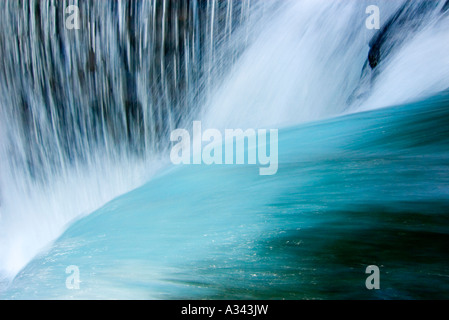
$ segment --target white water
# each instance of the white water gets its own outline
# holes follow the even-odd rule
[[[347,101],[360,80],[361,71],[369,50],[368,42],[376,32],[365,28],[365,10],[368,5],[377,4],[382,7],[382,19],[386,19],[403,3],[395,1],[359,1],[297,0],[283,2],[280,11],[261,20],[249,34],[258,34],[257,38],[235,63],[226,62],[233,68],[215,76],[220,78],[218,87],[204,87],[212,93],[202,109],[205,126],[223,128],[269,127],[274,128],[338,115],[344,113],[389,106],[434,93],[449,88],[448,33],[448,18],[446,14],[443,22],[421,31],[385,62],[367,98],[348,106]],[[20,128],[10,129],[5,116],[0,121],[0,176],[1,180],[0,211],[0,273],[7,276],[13,276],[46,245],[61,234],[69,222],[83,214],[87,214],[114,197],[132,189],[145,181],[165,163],[161,160],[143,160],[114,153],[95,155],[87,165],[68,167],[68,171],[56,175],[45,185],[34,183],[27,173],[12,171],[8,161],[9,148],[3,137],[20,132]],[[151,79],[145,79],[140,85],[139,96],[146,96],[145,87]],[[235,41],[236,46],[246,41],[248,33],[241,33],[241,38]]]
[[[227,127],[262,127],[271,126],[278,127],[337,115],[346,109],[346,101],[359,81],[362,67],[367,57],[369,49],[368,43],[375,32],[365,28],[365,11],[367,1],[345,1],[305,0],[303,1],[288,1],[283,11],[274,19],[265,23],[264,28],[257,40],[245,53],[205,108],[205,119],[210,126]],[[394,5],[387,4],[383,10],[388,17],[399,4],[395,1]]]
[[[285,9],[273,20],[265,23],[264,28],[257,40],[245,53],[204,109],[206,123],[211,127],[251,127],[281,127],[335,116],[348,112],[356,112],[401,104],[434,94],[449,88],[449,14],[432,16],[425,23],[425,27],[385,60],[376,79],[367,90],[369,94],[364,98],[348,104],[348,100],[360,81],[363,66],[368,56],[370,40],[377,30],[368,30],[365,25],[366,7],[373,4],[381,7],[381,23],[387,20],[405,1],[346,1],[304,0],[300,1],[289,1]]]
[[[410,41],[403,45],[397,53],[387,60],[369,95],[363,103],[359,106],[353,106],[353,110],[357,111],[370,110],[388,106],[396,105],[416,100],[449,89],[449,16],[447,12],[445,17],[436,17],[431,20],[428,25],[415,35]]]
[[[2,175],[2,180],[7,183],[13,181],[10,185],[3,188],[1,213],[0,246],[0,264],[2,268],[3,276],[10,277],[14,275],[50,241],[58,237],[72,220],[94,211],[108,201],[124,193],[137,187],[146,181],[163,166],[163,160],[157,160],[145,162],[126,159],[120,160],[120,165],[108,163],[108,159],[99,159],[99,163],[91,169],[83,168],[71,169],[66,176],[54,177],[52,182],[44,186],[34,183],[17,173],[13,176]]]
[[[97,1],[80,3],[82,19],[80,31],[67,30],[61,17],[69,4],[77,4],[77,1],[52,1],[30,0],[23,3],[0,1],[0,16],[5,25],[0,34],[0,54],[3,58],[0,71],[0,278],[11,279],[40,251],[60,235],[73,220],[91,212],[114,198],[139,186],[167,164],[163,152],[169,146],[167,133],[178,122],[187,121],[214,81],[213,73],[231,63],[250,39],[249,27],[268,6],[267,2],[255,4],[250,0],[237,1],[227,0],[218,8],[218,0],[190,1],[188,6],[181,2],[162,0],[140,0],[132,3],[121,1]],[[236,25],[245,27],[238,40],[232,36]],[[129,102],[139,111],[129,117],[127,106]],[[176,52],[182,48],[183,54]]]

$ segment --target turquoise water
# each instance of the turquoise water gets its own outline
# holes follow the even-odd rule
[[[449,298],[449,127],[449,93],[426,100],[402,106],[355,114],[279,130],[279,170],[275,176],[259,176],[258,166],[188,166],[171,168],[142,187],[112,201],[96,212],[71,224],[64,234],[24,268],[0,297],[4,298],[113,299],[284,299],[422,299]],[[380,290],[370,291],[365,288],[365,268],[369,265],[380,266]],[[66,267],[71,265],[79,267],[81,281],[79,290],[66,289]]]

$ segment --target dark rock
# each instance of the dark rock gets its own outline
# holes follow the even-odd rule
[[[374,69],[390,54],[397,48],[409,37],[422,27],[425,20],[424,18],[438,7],[438,1],[426,1],[420,2],[406,1],[376,34],[370,41],[370,50],[368,56],[368,61],[371,68]],[[443,5],[445,6],[449,6],[449,0]]]
[[[443,6],[441,12],[444,13],[449,9],[449,0],[447,0]]]

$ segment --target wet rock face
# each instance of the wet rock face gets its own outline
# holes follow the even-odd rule
[[[372,69],[376,68],[380,61],[380,50],[381,46],[378,44],[374,44],[371,48],[369,52],[368,58],[369,64],[371,68]]]
[[[384,62],[391,56],[401,49],[403,43],[410,39],[430,21],[437,21],[443,15],[448,14],[449,4],[449,0],[441,1],[426,0],[424,1],[407,1],[387,20],[383,22],[381,28],[372,38],[369,43],[370,49],[366,60],[362,68],[360,79],[353,92],[347,100],[347,104],[350,105],[356,101],[361,99],[367,95],[376,81]]]
[[[447,0],[444,5],[441,11],[443,13],[445,13],[449,8],[449,0]]]
[[[413,1],[407,1],[383,26],[370,41],[370,50],[368,56],[368,62],[371,69],[375,69],[386,57],[392,53],[394,48],[399,48],[401,44],[419,30],[422,26],[423,18],[435,12],[435,10],[439,7],[441,2],[428,0],[430,1],[426,1],[417,3]],[[441,10],[442,14],[449,8],[449,0],[444,5]]]

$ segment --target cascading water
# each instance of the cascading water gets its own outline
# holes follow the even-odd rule
[[[338,271],[346,264],[314,254],[320,250],[349,261],[341,248],[332,250],[314,237],[311,231],[328,232],[331,242],[347,245],[341,234],[354,241],[358,232],[347,212],[357,212],[364,222],[377,223],[367,212],[394,212],[396,216],[384,224],[386,235],[392,236],[403,210],[410,210],[418,221],[428,202],[447,202],[446,145],[444,132],[432,131],[440,144],[434,147],[421,133],[434,126],[433,114],[445,119],[446,96],[437,96],[449,88],[448,1],[354,1],[300,0],[290,1],[226,0],[171,1],[159,0],[113,1],[47,1],[5,1],[0,4],[0,13],[5,26],[0,32],[0,270],[7,283],[30,261],[6,292],[6,297],[36,296],[25,288],[62,281],[58,270],[73,263],[83,268],[87,290],[75,297],[161,297],[189,297],[206,292],[208,297],[322,297],[322,292],[297,274],[306,274],[312,284],[320,276],[328,280],[328,270],[316,275],[314,263],[333,264]],[[248,169],[194,167],[170,171],[124,197],[116,197],[139,186],[166,165],[170,130],[190,126],[198,118],[209,128],[279,128],[296,125],[280,134],[280,166],[278,176],[261,180]],[[64,29],[64,8],[71,4],[80,6],[81,30]],[[367,30],[365,9],[370,5],[381,7],[381,30]],[[51,241],[59,236],[73,219],[89,213],[113,198],[117,199],[79,222],[71,223],[67,231],[38,258],[29,261]],[[423,103],[368,115],[359,112],[419,101]],[[394,285],[383,297],[405,296],[408,290]],[[74,297],[56,287],[42,294],[48,297]],[[113,282],[127,271],[134,265],[128,286]],[[397,173],[397,186],[378,178],[386,173]],[[297,259],[300,242],[315,242]],[[434,205],[433,210],[443,218],[446,207]],[[348,118],[323,121],[344,114],[354,114]],[[423,158],[429,159],[428,166],[410,158]],[[274,292],[266,291],[262,283],[271,283]],[[319,120],[319,124],[301,126],[297,124]],[[428,146],[428,150],[413,149],[414,144]],[[189,283],[199,283],[199,290],[189,289]],[[402,233],[417,232],[424,223]],[[418,204],[406,205],[412,194]],[[377,163],[387,164],[390,171],[378,167]],[[439,241],[447,231],[438,229]],[[432,179],[436,187],[428,186],[426,179]],[[349,226],[339,228],[339,218]],[[381,139],[390,133],[390,144]],[[373,257],[360,255],[366,263]],[[437,266],[428,273],[442,272]],[[221,285],[225,276],[232,279]],[[410,159],[400,153],[407,150]],[[407,140],[413,133],[416,141]],[[329,220],[328,213],[337,213]]]
[[[353,1],[291,1],[288,7],[267,24],[253,45],[247,50],[208,104],[205,119],[212,125],[224,127],[255,127],[292,125],[301,122],[331,117],[341,113],[390,106],[423,97],[449,88],[449,66],[446,53],[448,47],[447,36],[448,19],[442,10],[443,2],[429,1],[406,2],[402,1]],[[373,3],[382,7],[382,21],[388,22],[405,3],[410,13],[403,21],[394,21],[398,26],[386,31],[384,61],[374,70],[369,69],[368,60],[371,40],[376,37],[378,30],[368,30],[365,25],[366,15],[360,15]],[[397,38],[404,38],[409,40],[401,43]]]
[[[0,143],[0,215],[2,223],[0,227],[0,273],[14,274],[43,246],[60,234],[66,224],[77,216],[91,212],[105,202],[139,185],[161,166],[160,153],[167,148],[168,132],[189,120],[216,81],[213,75],[222,72],[238,57],[249,37],[237,35],[245,41],[234,40],[236,30],[259,16],[261,11],[250,1],[102,1],[49,1],[3,1],[0,5],[1,21],[5,24],[0,33],[1,76],[0,126],[2,133]],[[65,28],[65,9],[70,5],[77,5],[80,11],[80,30]]]

